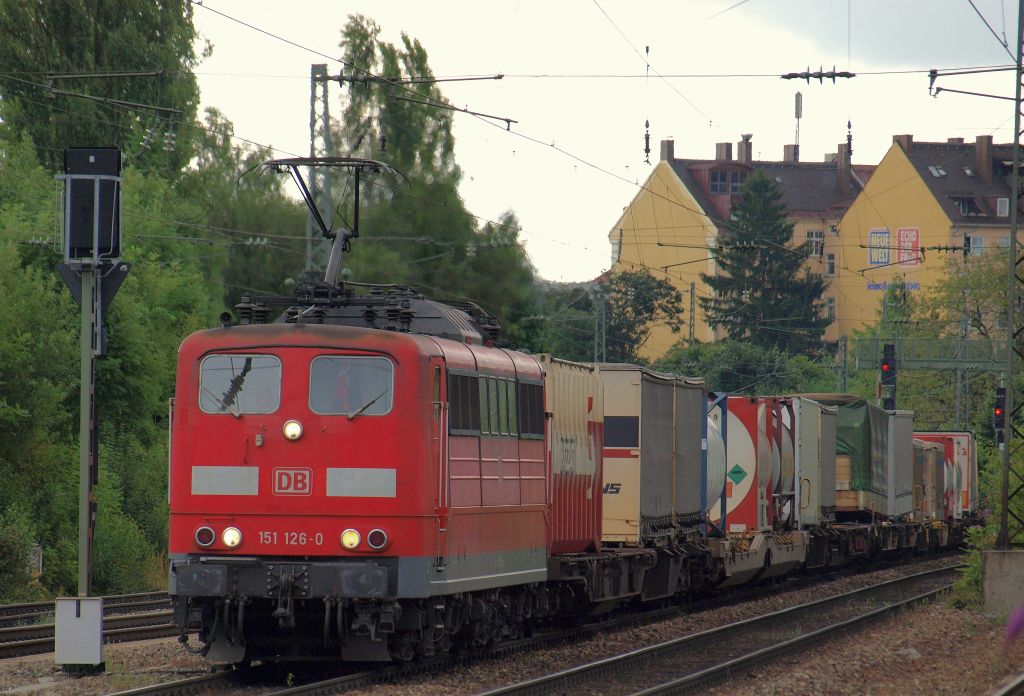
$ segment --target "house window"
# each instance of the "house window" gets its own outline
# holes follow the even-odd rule
[[[965,216],[980,217],[985,215],[978,203],[973,197],[953,197],[954,204],[961,214]]]
[[[738,194],[745,182],[746,176],[745,172],[735,171],[730,172],[730,183],[729,194]]]
[[[711,194],[722,194],[728,192],[728,172],[719,170],[710,171],[710,187],[709,189]]]
[[[826,311],[826,317],[829,323],[833,323],[836,318],[836,299],[831,297],[826,299],[826,303],[825,307]]]
[[[1009,198],[1002,197],[997,199],[997,217],[1009,217]]]
[[[965,252],[971,255],[980,255],[984,253],[984,237],[978,236],[965,236]]]
[[[824,242],[824,234],[823,230],[807,230],[807,248],[809,256],[816,258],[820,258],[823,254]]]
[[[710,194],[738,194],[742,188],[746,178],[745,172],[738,171],[718,170],[710,171],[709,188]]]
[[[835,254],[826,254],[826,276],[835,276],[836,274]]]

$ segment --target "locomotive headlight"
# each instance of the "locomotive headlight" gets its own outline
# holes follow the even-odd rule
[[[347,549],[352,550],[358,547],[361,538],[358,531],[350,528],[342,532],[340,540],[342,546]]]
[[[232,548],[237,547],[242,542],[242,535],[239,529],[235,527],[228,527],[223,530],[221,538],[223,542],[227,547]]]
[[[303,428],[300,422],[296,420],[289,420],[284,423],[282,431],[285,438],[291,441],[296,441],[302,436]]]

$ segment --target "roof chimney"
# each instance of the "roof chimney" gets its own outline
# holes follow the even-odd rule
[[[848,145],[844,142],[837,145],[837,152],[835,160],[837,172],[837,180],[838,188],[841,194],[846,195],[850,194],[851,166]]]
[[[674,140],[670,139],[660,141],[660,157],[661,161],[670,161],[674,159]]]
[[[732,161],[732,144],[728,142],[716,143],[715,158],[716,161]]]
[[[789,163],[795,163],[799,162],[799,144],[788,144],[784,146],[784,152],[783,161]]]
[[[947,140],[947,144],[964,144],[964,137],[948,137]]]
[[[992,161],[993,157],[992,148],[993,139],[992,135],[980,135],[976,137],[975,148],[975,169],[984,184],[988,185],[992,183],[993,170]]]
[[[905,153],[910,156],[913,143],[913,136],[910,134],[904,134],[902,135],[893,135],[893,142],[899,144]]]
[[[738,143],[737,161],[748,165],[752,164],[752,141],[751,143],[752,134],[741,134],[742,141]]]

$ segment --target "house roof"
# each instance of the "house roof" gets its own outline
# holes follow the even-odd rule
[[[729,215],[730,196],[712,196],[701,181],[707,181],[706,171],[718,167],[726,166],[751,171],[762,171],[780,186],[789,215],[796,218],[809,217],[838,218],[853,201],[875,167],[855,165],[851,168],[849,192],[843,193],[839,188],[836,163],[796,162],[776,162],[756,161],[748,165],[735,160],[701,160],[671,159],[670,165],[698,203],[716,223],[725,221]]]
[[[1011,190],[1008,178],[1011,172],[1012,145],[993,144],[991,148],[992,183],[986,183],[978,170],[975,144],[919,142],[914,141],[911,146],[908,158],[952,223],[975,226],[992,225],[1005,226],[1009,224],[1009,217],[996,217],[996,198],[1010,198]],[[980,214],[966,214],[961,204],[962,199],[972,199]]]

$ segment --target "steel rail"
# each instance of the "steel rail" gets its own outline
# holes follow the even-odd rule
[[[923,602],[932,601],[952,587],[951,583],[944,586],[828,626],[732,660],[694,674],[644,690],[636,692],[631,696],[659,696],[669,694],[683,694],[711,683],[726,680],[734,676],[739,675],[779,654],[803,647],[809,643],[834,636],[873,620],[884,617]]]
[[[184,696],[199,693],[223,686],[226,680],[236,675],[232,670],[222,670],[174,681],[150,685],[112,693],[108,696]]]
[[[35,602],[0,605],[0,618],[6,619],[13,616],[46,614],[54,612],[56,603],[52,600],[44,602]],[[140,593],[103,596],[104,610],[110,607],[117,607],[129,604],[145,603],[160,600],[168,602],[169,598],[166,592],[146,592]]]
[[[115,643],[179,635],[180,631],[173,622],[173,611],[161,611],[104,618],[103,638],[105,643]],[[40,653],[53,652],[55,645],[55,624],[41,624],[0,629],[0,659]]]
[[[990,696],[1024,696],[1024,672],[1020,672],[1002,684],[998,686],[995,690],[991,692]]]
[[[103,611],[105,617],[118,616],[135,612],[137,613],[156,610],[169,609],[171,601],[165,594],[161,599],[141,599],[137,601],[108,605],[104,604]],[[18,614],[11,614],[0,616],[0,628],[9,627],[24,626],[37,621],[41,618],[54,613],[53,605],[51,603],[45,611],[35,611]]]
[[[687,635],[657,644],[541,677],[485,692],[481,696],[508,696],[514,694],[528,694],[553,693],[569,690],[569,686],[577,682],[610,674],[619,674],[647,661],[661,659],[666,655],[676,654],[692,645],[702,652],[707,652],[706,647],[711,640],[730,633],[736,634],[756,626],[770,626],[783,620],[799,616],[812,610],[819,610],[830,605],[837,605],[904,584],[919,581],[928,577],[953,571],[962,566],[953,566],[918,573],[886,581],[841,594],[816,600],[730,624]],[[912,600],[920,600],[918,595]]]

